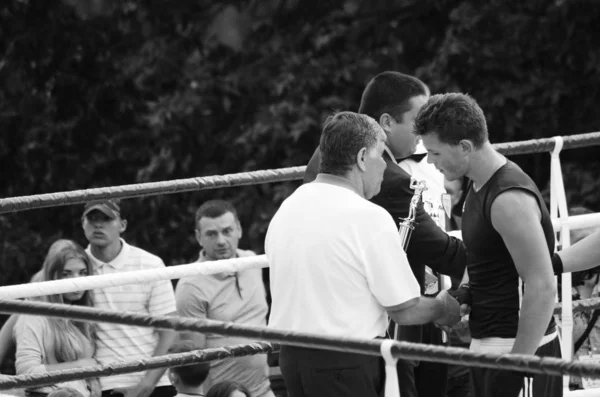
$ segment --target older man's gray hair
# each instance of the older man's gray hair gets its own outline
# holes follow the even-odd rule
[[[369,116],[348,111],[342,111],[334,114],[328,117],[324,124],[320,142],[321,159],[319,172],[328,174],[339,175],[343,175],[350,171],[356,163],[356,157],[358,152],[363,148],[371,149],[377,144],[378,136],[383,134],[383,130],[375,120]]]

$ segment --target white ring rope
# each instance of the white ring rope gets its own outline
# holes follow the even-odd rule
[[[138,284],[167,279],[175,279],[202,274],[206,275],[224,272],[236,272],[249,269],[268,267],[268,262],[265,255],[254,256],[214,261],[198,262],[156,269],[124,272],[115,274],[90,276],[41,282],[0,287],[0,299],[12,299],[27,298],[94,289],[134,284]]]
[[[173,266],[169,266],[165,268],[136,271],[107,275],[101,275],[24,284],[0,287],[0,299],[14,299],[27,298],[64,293],[93,289],[111,287],[169,279],[174,279],[201,274],[213,274],[223,272],[235,272],[255,268],[263,268],[270,267],[266,255],[258,255],[249,257],[235,258],[210,262],[194,263]],[[556,219],[554,223],[555,230],[559,230],[566,221],[570,230],[592,227],[600,225],[600,213],[569,216],[567,221]]]

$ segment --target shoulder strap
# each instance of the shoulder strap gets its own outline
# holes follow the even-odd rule
[[[583,343],[584,340],[587,339],[597,320],[600,315],[600,310],[594,310],[593,314],[591,318],[585,331],[584,332],[576,342],[574,346],[574,353],[576,353],[579,349]]]

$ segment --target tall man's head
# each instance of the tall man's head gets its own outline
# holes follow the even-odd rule
[[[85,204],[82,219],[82,227],[87,240],[93,246],[103,248],[119,242],[121,234],[127,229],[127,222],[122,216],[120,202],[115,199],[105,199],[103,200],[92,201]]]
[[[359,113],[367,115],[378,121],[387,136],[387,144],[396,158],[406,158],[415,152],[419,137],[413,131],[414,121],[420,109],[426,102],[430,94],[428,87],[421,81],[415,77],[392,71],[386,71],[375,76],[367,85],[362,95]]]
[[[428,151],[428,161],[433,164],[449,180],[458,179],[470,173],[474,154],[484,147],[489,141],[487,126],[484,114],[482,110],[474,99],[468,95],[459,93],[450,93],[432,96],[420,111],[415,122],[415,133],[421,136],[424,144]]]
[[[222,200],[211,200],[201,205],[196,213],[196,228],[195,232],[196,238],[199,244],[203,249],[206,257],[211,260],[229,259],[235,257],[238,246],[239,240],[242,236],[242,229],[235,209],[229,202]]]
[[[362,193],[365,198],[369,199],[379,192],[386,164],[382,157],[385,146],[386,137],[384,132],[374,119],[368,116],[346,111],[337,113],[327,118],[325,122],[320,141],[321,159],[320,172],[344,177],[353,181]]]

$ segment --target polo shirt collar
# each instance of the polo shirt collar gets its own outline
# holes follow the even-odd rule
[[[211,276],[215,278],[220,280],[224,280],[236,276],[236,272],[221,272],[219,273],[214,273],[209,276]],[[202,249],[199,254],[199,258],[198,258],[197,262],[201,263],[202,262],[213,261],[207,257],[205,251]],[[236,258],[239,257],[239,250],[236,250]]]
[[[356,186],[349,180],[343,177],[331,174],[319,173],[316,178],[314,182],[320,183],[324,183],[341,187],[348,189],[352,191],[362,197],[363,196],[358,190]]]

